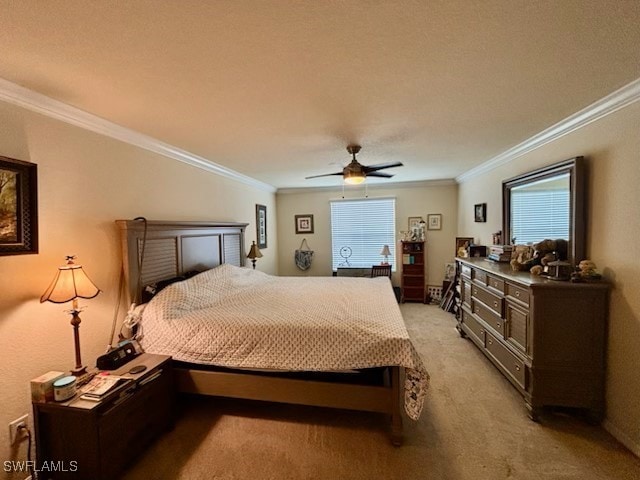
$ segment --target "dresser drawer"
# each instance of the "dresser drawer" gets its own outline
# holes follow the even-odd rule
[[[487,275],[487,283],[488,287],[497,291],[501,294],[504,294],[505,284],[505,283],[502,279],[495,277],[491,275]]]
[[[486,336],[486,349],[491,355],[504,369],[508,375],[513,380],[521,387],[525,389],[525,363],[513,354],[497,339],[487,331]]]
[[[485,345],[485,330],[483,326],[473,317],[474,316],[465,310],[467,309],[462,309],[462,322],[472,333],[476,337],[477,343],[484,347]]]
[[[466,265],[460,264],[461,274],[463,276],[467,276],[465,277],[471,278],[472,274],[472,268]]]
[[[471,286],[468,280],[463,277],[460,280],[461,285],[461,289],[462,299],[463,303],[469,306],[470,308],[471,304]]]
[[[524,288],[508,283],[506,285],[506,294],[511,297],[529,306],[529,290],[526,288]]]
[[[529,315],[528,311],[515,304],[508,300],[505,305],[505,338],[510,344],[523,353],[528,354],[528,342],[527,340],[529,328]]]
[[[497,316],[494,312],[479,302],[473,301],[473,313],[486,322],[489,327],[497,333],[500,337],[504,337],[504,321],[501,317]]]
[[[472,279],[481,284],[486,285],[487,278],[487,274],[483,271],[478,269],[473,269],[472,275]]]
[[[495,312],[498,316],[502,316],[503,308],[503,298],[494,293],[491,292],[486,289],[474,284],[472,287],[472,297],[482,302],[489,308]]]

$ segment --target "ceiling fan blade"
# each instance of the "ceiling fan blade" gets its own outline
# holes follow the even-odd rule
[[[363,170],[364,170],[366,174],[384,169],[403,166],[404,165],[400,162],[389,162],[389,163],[373,165],[369,166],[363,166]]]
[[[305,177],[305,179],[309,179],[322,177],[331,176],[343,176],[343,172],[336,172],[338,173],[333,173],[327,174],[317,175]]]
[[[373,177],[390,178],[394,176],[395,175],[387,173],[381,172],[371,172],[366,174],[366,177]]]

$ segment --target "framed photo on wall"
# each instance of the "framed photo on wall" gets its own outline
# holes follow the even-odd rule
[[[475,222],[486,222],[486,203],[482,203],[480,204],[475,204],[474,209],[474,216]]]
[[[430,230],[441,230],[442,226],[442,214],[428,214],[427,217],[427,229]]]
[[[303,234],[307,233],[314,234],[313,214],[302,214],[300,215],[295,215],[295,234]]]
[[[408,227],[409,231],[412,231],[414,227],[418,226],[416,225],[423,221],[422,217],[408,217]]]
[[[37,192],[37,164],[0,156],[0,255],[34,254],[38,252]]]
[[[258,248],[262,249],[267,248],[267,211],[266,206],[262,205],[256,204],[256,235]]]

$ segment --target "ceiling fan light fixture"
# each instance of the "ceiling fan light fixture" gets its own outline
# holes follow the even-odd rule
[[[359,173],[347,173],[344,177],[344,182],[351,185],[356,185],[360,184],[364,182],[366,177],[363,174]]]

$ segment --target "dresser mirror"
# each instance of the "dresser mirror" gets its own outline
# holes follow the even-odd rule
[[[503,181],[503,231],[506,244],[533,244],[545,239],[564,239],[568,241],[567,261],[575,265],[585,257],[585,222],[584,213],[585,185],[584,162],[583,157],[576,157]]]

